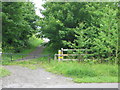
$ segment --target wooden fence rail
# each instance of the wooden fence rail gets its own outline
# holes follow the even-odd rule
[[[88,55],[87,51],[90,51],[90,49],[65,49],[61,48],[61,50],[58,50],[58,54],[55,54],[54,56],[54,60],[57,60],[58,59],[59,61],[63,60],[64,61],[71,60],[76,61],[74,60],[79,60],[79,62],[81,58],[82,60],[82,56],[87,55]],[[85,51],[85,54],[64,54],[64,51]],[[64,59],[64,56],[78,56],[78,59],[71,59],[67,58],[69,59]],[[91,54],[91,55],[92,55],[93,54]],[[89,55],[90,55],[90,54],[89,54]],[[57,58],[57,57],[58,57],[58,58]]]
[[[0,53],[0,55],[2,58],[1,57],[0,61],[3,60],[7,60],[3,58],[8,56],[9,60],[12,61],[20,61],[25,60],[38,58],[43,57],[48,57],[48,61],[49,63],[51,59],[51,55],[49,54],[42,54],[38,55],[34,54],[28,54],[16,53],[18,54],[12,53]],[[15,58],[15,56],[19,56],[19,58]],[[4,55],[4,56],[3,57],[3,55]],[[31,57],[28,57],[29,56]]]

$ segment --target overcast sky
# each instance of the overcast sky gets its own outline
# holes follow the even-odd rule
[[[43,4],[45,3],[41,0],[31,0],[35,3],[35,7],[37,7],[36,12],[36,13],[38,16],[43,17],[41,14],[39,9],[45,9],[42,7],[42,3]]]
[[[42,3],[43,4],[45,3],[41,0],[33,0],[31,1],[35,3],[35,7],[38,8],[36,10],[36,14],[41,17],[43,17],[42,14],[41,14],[39,9],[45,9],[42,7]],[[46,43],[50,41],[48,38],[43,38],[44,42]]]

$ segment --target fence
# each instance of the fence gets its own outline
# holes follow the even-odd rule
[[[51,58],[50,54],[42,54],[38,55],[34,54],[26,54],[16,53],[18,54],[12,53],[0,53],[0,56],[2,56],[1,60],[0,58],[1,61],[5,60],[12,61],[17,61],[26,60],[38,58],[43,57],[48,57],[48,59],[49,63]]]
[[[54,55],[54,60],[57,60],[58,59],[60,62],[62,59],[63,61],[73,60],[74,61],[74,60],[82,61],[83,60],[83,56],[88,55],[89,54],[90,55],[88,52],[88,51],[90,51],[90,49],[63,49],[62,47],[61,50],[58,50],[58,54],[56,54]],[[73,51],[78,51],[79,53],[78,54],[68,54],[68,53],[67,54],[64,54],[64,51],[67,51],[68,52],[68,51],[72,51],[73,52]],[[70,57],[70,56],[77,56],[77,59],[70,59],[71,58],[65,59],[64,57],[67,56],[67,57]],[[84,52],[84,53],[80,53],[80,52]],[[92,55],[92,54],[91,54]],[[57,57],[58,57],[58,58]]]
[[[54,60],[63,61],[70,61],[70,60],[74,61],[78,61],[78,62],[82,61],[86,62],[90,62],[93,61],[91,62],[105,63],[115,63],[115,61],[113,57],[115,56],[112,54],[108,56],[108,58],[101,57],[100,55],[94,54],[96,52],[91,49],[65,49],[61,48],[61,50],[58,50],[58,54],[55,54],[54,56]],[[68,52],[69,51],[73,52],[72,53],[72,54],[65,53],[63,52]],[[75,51],[79,53],[73,53],[74,52]],[[73,57],[75,58],[70,58]],[[68,58],[65,58],[66,57]]]

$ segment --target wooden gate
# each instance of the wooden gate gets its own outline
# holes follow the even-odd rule
[[[84,55],[88,54],[87,51],[89,49],[65,49],[61,48],[61,50],[58,50],[58,54],[55,54],[54,56],[54,60],[57,60],[58,58],[58,61],[62,61],[61,60],[63,61],[74,60],[72,61],[77,60],[79,61],[82,60]],[[84,51],[86,53],[84,54],[79,54],[81,53],[77,54],[64,54],[64,51],[68,52],[69,51]],[[73,59],[67,58],[68,59],[63,58],[66,56],[78,56],[78,58],[77,59]]]

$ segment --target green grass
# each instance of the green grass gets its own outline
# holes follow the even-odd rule
[[[38,68],[39,67],[37,62],[33,60],[28,60],[30,61],[17,61],[6,63],[4,64],[7,65],[17,65],[21,66],[26,67],[33,70]]]
[[[83,63],[79,63],[76,61],[64,61],[60,62],[52,60],[50,61],[52,62],[48,63],[48,57],[42,57],[44,58],[39,58],[28,61],[11,62],[5,64],[8,65],[18,65],[29,68],[29,69],[33,69],[33,70],[38,68],[41,67],[45,68],[47,71],[57,74],[64,75],[64,76],[73,78],[73,81],[77,83],[111,83],[118,82],[118,65],[108,64],[97,64],[85,62]],[[50,49],[45,49],[44,52],[44,54],[49,54],[48,50]]]
[[[36,46],[39,46],[42,42],[43,44],[43,40],[39,38],[37,38],[34,36],[30,38],[29,41],[31,48],[34,48],[32,47],[36,48]]]
[[[23,51],[21,51],[20,54],[24,54],[28,54],[33,51],[34,51],[36,47],[43,43],[43,40],[40,39],[35,37],[36,36],[34,36],[30,38],[29,41],[29,47],[23,49]],[[11,62],[11,55],[4,55],[2,56],[3,60],[2,63],[3,65]],[[16,55],[17,54],[19,54],[19,53],[15,53],[15,56],[14,54],[12,57],[12,60],[16,60],[22,58],[22,57],[26,57],[28,55],[22,55],[24,56],[18,55]],[[7,51],[6,50],[6,52],[7,52]],[[10,53],[10,52],[9,51],[9,53]]]
[[[61,74],[68,77],[72,77],[74,79],[72,80],[76,82],[80,83],[78,82],[87,83],[96,82],[96,83],[100,82],[98,83],[107,82],[118,82],[118,67],[117,65],[105,64],[87,64],[86,62],[86,64],[75,62],[51,62],[51,63],[46,65],[45,63],[44,66],[48,71],[59,74]]]
[[[6,69],[2,67],[0,67],[0,77],[4,77],[10,75],[10,72]]]
[[[75,78],[73,81],[77,83],[84,83],[82,82],[87,83],[115,83],[116,82],[117,84],[118,80],[118,77],[108,76],[98,76],[96,77],[87,77],[79,78]]]
[[[73,78],[73,81],[77,83],[111,83],[118,82],[118,67],[117,65],[107,64],[95,64],[81,63],[69,61],[63,62],[58,62],[53,60],[52,59],[50,63],[48,63],[48,59],[46,57],[44,58],[34,59],[30,61],[25,61],[15,62],[11,62],[11,64],[9,62],[9,65],[22,65],[20,66],[26,67],[32,69],[36,69],[40,67],[42,67],[46,69],[47,71],[57,74],[64,75],[64,76]]]

